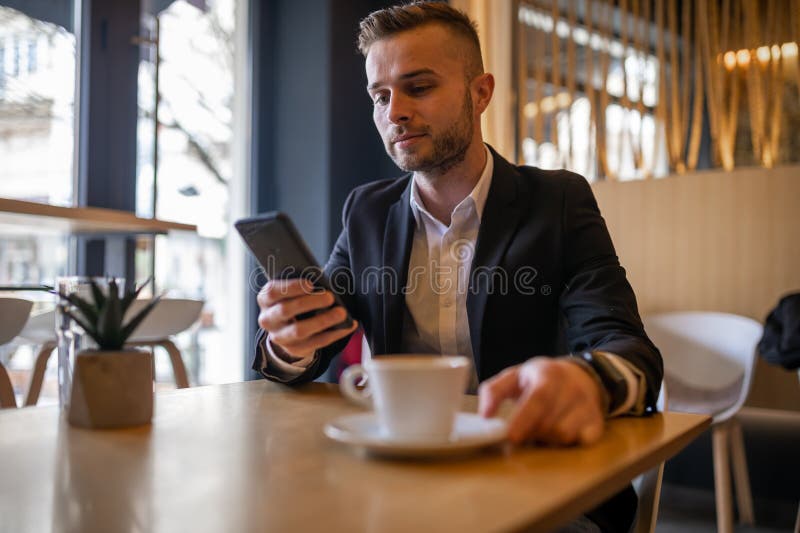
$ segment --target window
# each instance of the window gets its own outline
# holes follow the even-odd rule
[[[15,77],[19,75],[20,71],[20,51],[19,40],[17,36],[13,36],[13,49],[12,70],[11,75]]]
[[[601,20],[578,22],[575,11],[566,15],[522,2],[518,11],[520,64],[526,69],[519,75],[521,100],[519,139],[522,157],[526,164],[547,168],[567,168],[583,175],[590,181],[610,176],[620,179],[639,179],[648,175],[663,176],[669,172],[662,124],[656,119],[655,108],[658,102],[658,60],[646,44],[617,37],[611,29],[611,10],[599,14]]]
[[[0,102],[4,98],[5,94],[4,90],[6,81],[5,66],[5,48],[2,44],[2,39],[0,39]]]
[[[0,0],[0,197],[71,206],[73,199],[74,96],[75,92],[76,43],[71,16],[63,20],[40,20],[22,11],[5,6]],[[0,228],[0,285],[52,283],[56,277],[67,274],[69,247],[68,237],[55,229],[2,224]],[[24,345],[4,353],[8,371],[16,390],[24,390],[28,383],[36,354],[36,346]],[[43,392],[41,404],[57,402],[55,360],[53,356]],[[20,296],[35,301],[34,314],[53,306],[51,295],[39,292],[24,292]],[[50,10],[52,14],[72,14],[72,1],[63,1],[58,10]],[[23,10],[32,3],[16,2]]]
[[[35,19],[22,12],[0,4],[0,163],[0,196],[4,197],[64,205],[72,204],[74,114],[75,70],[76,48],[71,19],[60,24]],[[37,283],[65,273],[67,246],[65,237],[37,228],[20,228],[0,225],[0,284]],[[39,66],[37,44],[41,40],[49,61]],[[27,73],[20,70],[21,55],[24,51],[27,56]]]
[[[161,290],[169,290],[171,295],[204,299],[206,304],[200,326],[180,339],[189,371],[195,382],[210,383],[242,379],[241,357],[220,358],[226,347],[241,345],[242,317],[245,293],[244,266],[239,274],[231,262],[237,248],[228,242],[234,211],[232,191],[247,179],[243,172],[234,172],[233,155],[242,139],[236,137],[235,104],[242,96],[235,68],[242,52],[236,45],[237,36],[246,29],[236,21],[247,3],[236,0],[208,0],[200,10],[193,1],[176,0],[159,12],[143,14],[147,31],[143,38],[139,80],[138,162],[137,177],[137,214],[198,225],[198,236],[172,235],[141,239],[138,249],[137,275],[153,272]]]
[[[27,65],[27,73],[34,73],[37,69],[38,64],[37,61],[37,41],[35,37],[28,42]]]
[[[729,170],[741,166],[760,165],[766,167],[800,161],[796,131],[800,122],[798,62],[798,41],[782,0],[758,2],[734,0],[723,8],[716,2],[645,1],[629,3],[601,2],[557,2],[553,0],[522,0],[518,8],[517,71],[519,103],[517,140],[525,162],[547,168],[566,167],[592,178],[635,179],[716,166]]]
[[[158,11],[145,13],[139,77],[139,117],[137,123],[137,214],[197,224],[200,233],[138,238],[134,277],[140,281],[154,274],[158,292],[167,291],[169,296],[201,298],[207,302],[199,323],[178,339],[194,384],[241,380],[243,372],[242,352],[246,293],[242,245],[228,241],[232,220],[244,212],[247,154],[243,135],[239,135],[237,113],[247,113],[242,81],[246,75],[245,39],[248,0],[164,0],[149,2],[121,0],[120,4],[157,7]],[[0,189],[0,197],[74,206],[73,182],[76,138],[75,109],[77,47],[71,17],[79,0],[58,3],[57,9],[46,2],[13,1],[14,9],[0,3]],[[67,273],[69,239],[37,228],[12,229],[0,224],[0,284],[41,283]],[[159,381],[174,382],[165,357],[156,357]],[[15,365],[29,369],[31,362],[20,355]],[[159,38],[160,60],[157,71],[154,42]],[[159,106],[156,114],[156,71],[159,79]]]
[[[76,44],[70,19],[59,24],[35,19],[22,12],[0,4],[0,102],[0,196],[4,197],[62,205],[72,205],[73,193],[74,100],[75,88]],[[27,68],[24,73],[21,67],[23,54],[27,55]]]

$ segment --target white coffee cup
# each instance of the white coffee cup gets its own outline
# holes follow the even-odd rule
[[[382,432],[388,439],[408,441],[447,441],[451,435],[456,415],[459,410],[468,381],[470,361],[467,357],[411,354],[374,357],[362,365],[349,366],[342,375],[340,382],[342,392],[347,398],[365,406],[374,408]],[[356,388],[355,383],[368,377],[367,385],[362,391]]]

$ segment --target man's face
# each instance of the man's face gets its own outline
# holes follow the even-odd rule
[[[374,105],[373,119],[389,155],[400,168],[407,171],[423,171],[444,170],[461,161],[474,137],[474,111],[463,55],[458,53],[456,47],[462,43],[441,25],[431,24],[378,41],[370,47],[366,60],[368,91]]]

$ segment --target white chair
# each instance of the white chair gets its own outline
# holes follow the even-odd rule
[[[757,344],[762,334],[762,325],[751,319],[736,315],[713,312],[675,312],[644,317],[645,329],[651,339],[661,351],[664,361],[665,375],[664,379],[670,392],[670,410],[712,415],[712,436],[717,524],[719,533],[730,533],[733,529],[733,513],[730,468],[733,467],[740,521],[745,524],[754,524],[753,509],[741,426],[734,416],[742,406],[750,390]]]
[[[26,406],[31,406],[36,404],[40,393],[48,361],[52,351],[58,346],[55,334],[55,325],[56,319],[55,310],[49,310],[31,316],[19,336],[22,341],[39,346],[39,350],[34,365],[24,404]]]
[[[15,298],[0,298],[0,345],[6,344],[17,336],[23,328],[29,317],[33,302],[27,300]],[[16,401],[12,385],[6,369],[0,361],[0,408],[16,407]]]
[[[654,533],[657,520],[664,469],[664,462],[655,467],[635,479],[633,483],[639,500],[636,518],[633,529],[633,533]],[[662,383],[657,404],[659,412],[665,412],[668,408],[668,396],[666,383]]]
[[[181,388],[189,387],[188,377],[181,353],[170,337],[188,329],[198,318],[204,304],[202,300],[176,299],[162,299],[133,333],[127,345],[136,346],[161,346],[167,351],[174,372],[176,387]],[[55,311],[50,311],[32,318],[29,325],[20,336],[40,346],[25,403],[28,407],[37,403],[49,357],[57,344],[55,336]],[[133,302],[126,316],[131,317],[149,303],[151,299],[140,299]]]
[[[181,353],[170,337],[187,329],[198,320],[204,304],[203,300],[177,299],[162,299],[137,328],[127,343],[133,346],[161,346],[168,352],[173,369],[176,386],[180,388],[186,388],[190,386]],[[141,299],[133,302],[128,312],[128,316],[132,316],[149,303],[150,299]]]

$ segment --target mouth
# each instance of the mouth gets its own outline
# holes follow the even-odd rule
[[[392,144],[396,145],[401,148],[405,148],[409,147],[413,145],[423,138],[426,135],[423,133],[410,133],[394,137],[391,140]]]

